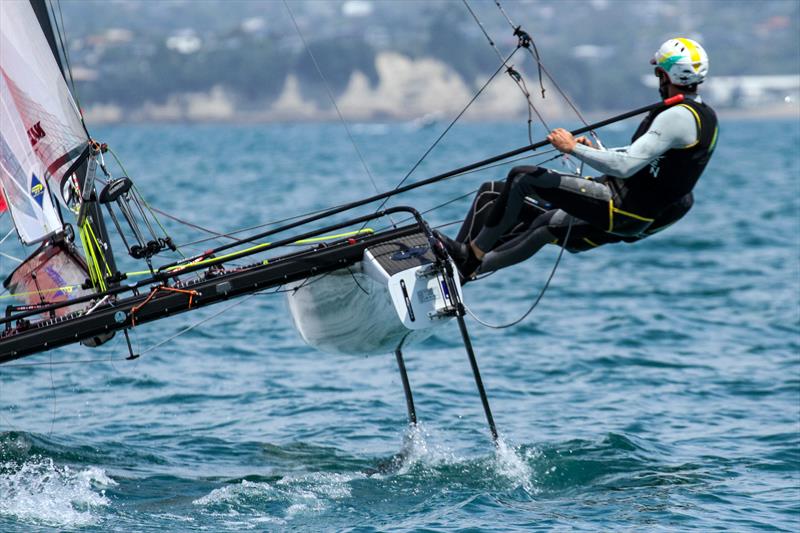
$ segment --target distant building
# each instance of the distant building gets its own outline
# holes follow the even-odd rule
[[[186,29],[178,32],[168,37],[165,42],[167,49],[174,50],[182,54],[191,54],[199,51],[202,46],[202,40],[195,34],[194,30]]]
[[[751,108],[784,102],[789,103],[800,101],[800,73],[791,75],[737,76],[710,76],[708,82],[703,84],[702,92],[719,107]],[[653,88],[658,87],[658,80],[652,76],[642,76],[643,85]]]

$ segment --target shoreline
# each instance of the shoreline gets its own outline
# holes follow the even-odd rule
[[[183,116],[160,119],[152,117],[143,118],[121,117],[110,120],[104,120],[87,113],[86,118],[87,123],[96,127],[128,125],[269,125],[292,124],[316,124],[337,123],[341,120],[336,116],[321,115],[317,117],[300,116],[296,117],[261,117],[248,113],[235,114],[229,117],[201,119]],[[717,110],[719,119],[748,121],[767,120],[800,120],[800,106],[789,106],[789,108],[779,109],[772,108],[768,109],[728,108]],[[443,116],[432,119],[421,117],[404,118],[400,117],[376,117],[356,120],[345,117],[349,124],[380,125],[409,125],[422,129],[449,121],[449,117]],[[525,117],[517,116],[500,115],[495,118],[462,116],[461,122],[474,124],[515,122]],[[609,110],[584,113],[588,121],[597,121],[625,111],[623,110]],[[549,120],[575,121],[576,117],[572,115],[553,114],[545,117]]]

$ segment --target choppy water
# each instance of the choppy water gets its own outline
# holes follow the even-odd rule
[[[279,296],[257,296],[134,362],[0,368],[0,531],[62,530],[518,530],[797,530],[800,520],[800,126],[796,121],[724,122],[717,152],[699,186],[697,206],[682,223],[642,244],[612,246],[565,259],[541,305],[523,325],[501,332],[469,324],[504,445],[493,450],[455,324],[406,354],[422,429],[408,433],[400,381],[391,355],[366,358],[322,355],[301,344]],[[208,227],[227,230],[283,217],[367,195],[373,190],[339,125],[145,126],[107,128],[96,133],[119,152],[153,204]],[[466,300],[478,315],[495,322],[513,319],[526,308],[550,271],[556,252],[554,247],[521,266],[467,287]],[[370,125],[353,128],[380,190],[393,186],[438,132],[401,126]],[[414,176],[422,177],[525,143],[520,124],[469,124],[459,127]],[[403,201],[425,210],[505,173],[505,167],[409,194]],[[134,342],[142,349],[217,311],[214,307],[135,329]],[[104,349],[67,348],[22,361],[44,363],[122,355],[125,346],[120,338]],[[435,225],[457,219],[467,207],[467,199],[428,214]],[[397,472],[367,474],[402,448],[409,453]],[[605,132],[608,144],[622,144],[633,124]],[[166,221],[179,243],[197,233]],[[6,242],[3,252],[22,253]],[[14,266],[4,258],[3,273]]]

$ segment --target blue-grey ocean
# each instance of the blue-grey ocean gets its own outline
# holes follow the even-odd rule
[[[696,206],[681,223],[641,243],[611,245],[583,254],[565,255],[545,296],[530,317],[517,327],[494,331],[467,320],[503,443],[493,448],[456,323],[443,326],[432,338],[405,351],[421,425],[409,432],[402,389],[393,354],[365,357],[322,354],[305,345],[294,329],[282,295],[258,295],[132,362],[120,360],[126,349],[121,334],[104,348],[66,347],[0,368],[0,531],[549,531],[800,530],[800,124],[796,121],[722,120],[717,152],[696,189]],[[228,231],[288,217],[363,197],[394,186],[447,124],[352,124],[352,133],[375,179],[373,186],[340,123],[267,125],[117,125],[91,130],[113,148],[152,206],[216,231]],[[559,249],[551,246],[529,261],[464,288],[470,310],[489,322],[511,322],[528,308],[549,275]],[[528,143],[525,123],[460,123],[409,179],[416,180]],[[417,190],[391,201],[427,210],[474,190],[483,180],[504,178],[509,164]],[[141,351],[221,309],[213,307],[134,328],[132,342]],[[468,196],[425,215],[436,226],[459,220],[470,203]],[[630,121],[601,131],[607,146],[624,145],[636,124]],[[208,235],[161,217],[178,244]],[[373,472],[403,448],[408,452],[398,469]],[[25,253],[11,236],[1,251],[16,256]],[[190,253],[213,247],[214,241],[186,246]],[[2,258],[2,275],[9,273],[15,261]],[[109,362],[57,364],[86,359],[114,359]],[[4,235],[10,228],[7,214],[0,222]],[[442,228],[453,236],[457,225]],[[141,268],[124,259],[125,268]]]

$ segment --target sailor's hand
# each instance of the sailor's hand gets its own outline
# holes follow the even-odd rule
[[[589,147],[593,147],[591,140],[584,136],[582,136],[575,139],[576,143],[578,143]]]
[[[547,137],[547,139],[555,148],[564,153],[571,153],[576,145],[577,143],[572,134],[568,131],[562,128],[557,128],[550,133]]]

